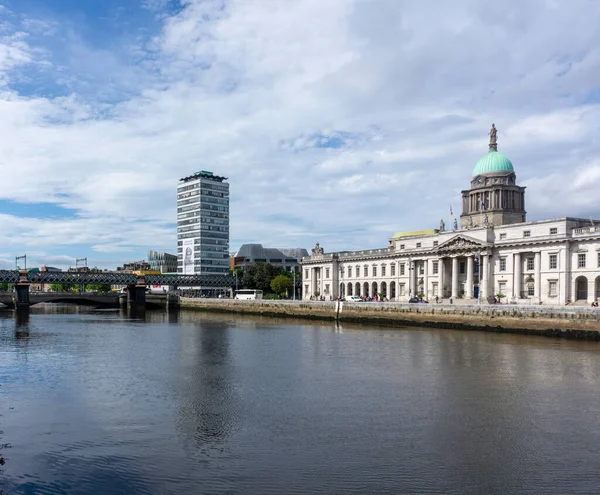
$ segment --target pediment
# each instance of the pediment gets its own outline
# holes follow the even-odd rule
[[[451,253],[469,251],[477,251],[485,249],[489,246],[487,244],[467,236],[461,235],[457,235],[439,246],[437,250],[438,253]]]

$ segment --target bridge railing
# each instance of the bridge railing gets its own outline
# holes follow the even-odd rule
[[[78,272],[32,272],[27,274],[27,282],[32,283],[57,284],[71,284],[75,285],[94,284],[127,285],[133,285],[144,282],[148,285],[165,285],[183,287],[197,287],[207,288],[233,287],[234,279],[231,275],[179,275],[165,274],[147,275],[143,277],[133,274],[113,272],[86,273]],[[14,270],[0,270],[0,283],[17,283],[24,273]]]

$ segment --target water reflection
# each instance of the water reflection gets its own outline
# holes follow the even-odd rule
[[[498,334],[436,330],[366,328],[347,323],[336,325],[196,313],[104,311],[77,308],[34,307],[28,315],[0,311],[0,440],[14,446],[0,476],[0,489],[12,493],[413,493],[561,493],[593,492],[597,486],[595,459],[600,453],[600,436],[595,419],[600,408],[600,344]]]
[[[234,384],[235,375],[229,352],[229,327],[225,321],[202,321],[200,325],[186,326],[181,333],[181,356],[182,388],[179,395],[179,417],[178,426],[184,431],[186,438],[193,438],[197,449],[204,454],[215,455],[214,449],[219,451],[224,447],[223,442],[236,425],[239,406]]]

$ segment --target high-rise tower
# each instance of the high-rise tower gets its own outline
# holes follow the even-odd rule
[[[497,131],[493,123],[489,134],[490,136],[489,151],[477,163],[473,171],[470,190],[462,190],[462,203],[461,225],[462,229],[475,227],[507,225],[526,221],[525,200],[525,187],[518,186],[512,162],[505,156],[497,151]]]
[[[226,177],[215,176],[212,172],[200,171],[190,176],[180,179],[177,190],[177,215],[178,273],[187,274],[222,275],[227,274],[229,270],[229,184]]]

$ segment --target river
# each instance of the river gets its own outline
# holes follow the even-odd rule
[[[598,493],[600,482],[600,343],[469,331],[353,326],[184,312],[177,313],[153,312],[130,318],[117,311],[94,311],[78,307],[44,306],[18,317],[11,311],[0,312],[0,457],[0,494],[332,494],[434,493],[453,494],[555,494]]]

